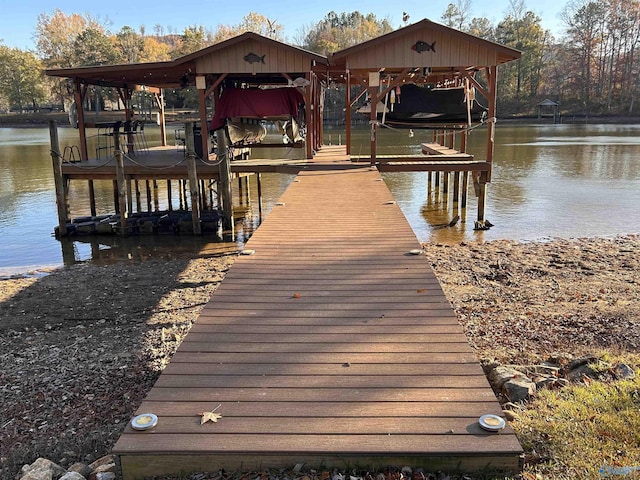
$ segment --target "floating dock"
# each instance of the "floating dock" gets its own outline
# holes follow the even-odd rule
[[[501,409],[448,301],[420,249],[420,245],[376,168],[352,163],[342,147],[323,147],[312,163],[302,170],[246,245],[244,253],[236,261],[136,413],[154,413],[159,418],[156,428],[139,432],[128,426],[115,446],[125,480],[190,471],[254,470],[272,467],[285,468],[302,463],[309,468],[383,468],[389,465],[421,467],[428,470],[465,471],[493,468],[516,472],[521,468],[522,449],[510,426],[495,434],[483,430],[477,421],[482,414],[502,415]],[[221,415],[217,422],[201,423],[201,413],[211,411]]]

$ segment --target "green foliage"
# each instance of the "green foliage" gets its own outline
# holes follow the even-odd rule
[[[35,110],[41,102],[45,100],[46,96],[43,79],[41,62],[30,52],[24,52],[19,49],[0,46],[0,96],[4,97],[4,105],[23,111],[28,105]]]
[[[182,34],[178,45],[171,54],[172,58],[177,58],[194,52],[200,50],[213,43],[213,41],[202,26],[193,25],[185,28]]]
[[[517,11],[510,15],[497,25],[495,32],[496,42],[519,50],[523,53],[521,58],[513,62],[501,66],[498,87],[502,101],[511,103],[517,113],[528,113],[531,103],[528,99],[535,99],[539,87],[545,50],[549,33],[544,30],[541,25],[541,19],[531,11]]]
[[[130,26],[125,26],[116,34],[115,41],[116,47],[119,52],[121,59],[126,63],[139,63],[144,54],[145,46],[144,37],[135,32]]]
[[[619,469],[640,465],[640,414],[640,379],[608,383],[594,381],[589,384],[572,385],[561,390],[543,390],[527,409],[519,414],[519,418],[512,424],[528,456],[528,469],[549,478],[599,478],[601,469]]]
[[[373,12],[365,15],[357,11],[338,14],[331,10],[321,21],[302,32],[302,37],[298,42],[302,48],[322,54],[326,54],[334,52],[393,31],[388,19],[377,19]]]
[[[238,25],[219,25],[216,31],[213,35],[214,42],[217,43],[241,34],[247,32],[253,32],[261,35],[270,38],[280,41],[284,41],[283,33],[284,29],[283,25],[259,13],[253,12],[249,12]]]
[[[99,30],[94,28],[87,28],[77,36],[73,44],[73,53],[76,66],[90,66],[116,64],[120,62],[122,58],[111,39],[106,34]]]

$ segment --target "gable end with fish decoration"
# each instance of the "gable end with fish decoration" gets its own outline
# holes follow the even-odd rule
[[[266,54],[261,56],[255,53],[251,52],[249,52],[243,57],[244,61],[250,63],[250,64],[259,63],[265,64],[265,60]]]
[[[436,44],[435,40],[434,42],[430,44],[421,40],[420,40],[410,47],[411,49],[412,50],[416,52],[421,54],[424,52],[432,51],[432,52],[436,53],[436,49],[435,48]]]

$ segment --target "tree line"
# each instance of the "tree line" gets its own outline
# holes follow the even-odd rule
[[[521,59],[499,67],[499,115],[535,115],[537,103],[546,98],[559,102],[563,113],[618,114],[634,114],[636,97],[640,88],[640,62],[636,53],[640,36],[640,0],[569,0],[562,11],[563,34],[558,39],[542,27],[540,17],[527,7],[524,0],[511,0],[503,18],[495,23],[484,17],[471,17],[471,0],[457,0],[445,9],[438,21],[448,26],[522,51]],[[259,13],[249,12],[237,25],[220,25],[214,30],[197,25],[189,26],[179,33],[156,24],[151,33],[144,27],[123,26],[117,33],[109,31],[109,21],[86,15],[56,11],[38,15],[35,35],[36,45],[35,52],[7,47],[0,40],[0,111],[38,110],[44,105],[62,105],[71,99],[65,81],[43,76],[43,69],[163,61],[180,57],[247,31],[251,31],[285,42],[283,25]],[[301,27],[296,37],[287,42],[314,52],[327,54],[392,31],[394,27],[388,19],[358,12],[332,12],[316,23]],[[192,107],[197,98],[192,91],[165,91],[166,107]],[[98,86],[89,99],[97,107],[116,94]],[[405,13],[402,26],[409,24],[409,14]]]

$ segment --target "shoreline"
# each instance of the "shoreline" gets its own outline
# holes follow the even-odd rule
[[[84,263],[58,269],[45,276],[0,279],[0,362],[3,366],[2,384],[12,386],[4,391],[3,410],[0,427],[0,478],[12,478],[22,465],[43,456],[57,462],[89,462],[108,454],[119,435],[233,263],[236,251],[211,255],[140,259],[103,265]],[[640,341],[640,235],[626,235],[612,238],[558,239],[547,242],[519,242],[503,240],[453,245],[424,244],[424,255],[439,280],[467,336],[481,363],[525,364],[560,355],[569,358],[608,350],[618,355],[638,355]]]
[[[0,114],[0,128],[36,128],[47,127],[49,120],[55,120],[59,127],[71,128],[67,112],[40,112],[38,113],[8,113]],[[564,120],[559,124],[640,124],[640,115],[625,115],[621,114],[605,115],[591,115],[583,113],[566,113],[559,116]],[[522,124],[554,124],[552,117],[522,116],[514,116],[498,117],[498,122]],[[122,119],[125,111],[101,111],[97,118],[95,112],[86,112],[87,119],[94,117],[104,122]],[[185,121],[184,113],[173,114],[167,113],[166,122],[168,124]],[[187,116],[192,113],[193,118],[197,119],[197,112],[187,112]]]

